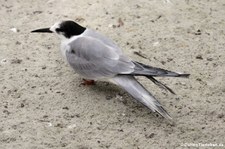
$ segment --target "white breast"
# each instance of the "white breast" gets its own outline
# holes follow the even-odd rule
[[[65,38],[66,39],[61,40],[61,49],[60,47],[61,51],[61,52],[64,58],[66,58],[66,51],[71,50],[70,43],[74,41],[78,38],[82,36],[83,35],[77,35],[79,36],[74,36],[69,39]]]
[[[68,43],[69,43],[67,39],[67,41],[66,40],[62,41],[61,42],[61,48],[60,46],[61,53],[66,60],[66,51],[71,49],[70,48],[70,47]]]

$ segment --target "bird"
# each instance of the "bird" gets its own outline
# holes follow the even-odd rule
[[[173,119],[163,107],[161,103],[135,78],[139,76],[143,76],[150,80],[155,84],[161,88],[165,89],[174,94],[174,91],[164,84],[158,81],[155,77],[177,77],[188,78],[190,74],[185,73],[181,73],[175,72],[160,68],[150,66],[134,60],[124,54],[120,47],[112,40],[104,35],[90,28],[84,27],[72,20],[66,20],[57,22],[49,28],[45,28],[37,29],[30,32],[33,33],[55,33],[61,40],[61,52],[63,56],[74,71],[84,78],[87,82],[100,81],[105,80],[114,84],[125,90],[127,92],[135,99],[152,111],[159,113],[163,117],[167,119]]]

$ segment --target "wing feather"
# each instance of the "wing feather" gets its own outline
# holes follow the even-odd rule
[[[134,71],[135,66],[131,60],[127,57],[117,52],[118,49],[115,49],[115,48],[105,44],[102,41],[95,38],[84,36],[86,37],[80,37],[78,38],[74,41],[69,44],[70,48],[66,51],[66,56],[69,63],[75,71],[87,78],[94,79],[109,77],[116,76],[114,75],[121,74],[128,74]]]

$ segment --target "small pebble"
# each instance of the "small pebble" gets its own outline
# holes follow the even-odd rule
[[[220,114],[218,114],[217,118],[223,118],[224,116],[224,114],[222,113]]]
[[[12,59],[11,62],[11,64],[21,64],[22,60],[23,59],[14,58],[16,59]]]
[[[52,125],[52,123],[48,122],[50,123],[47,123],[50,128]]]
[[[198,59],[202,60],[203,59],[202,55],[198,55],[197,54],[196,59]]]
[[[3,64],[7,63],[7,60],[6,59],[2,59],[1,62],[1,64]]]
[[[154,42],[153,45],[154,47],[159,46],[159,42],[157,41],[158,42]]]
[[[46,70],[46,66],[42,66],[43,71],[45,68]]]
[[[145,137],[148,138],[152,138],[156,135],[153,133],[149,134],[145,134]]]
[[[66,128],[71,129],[72,129],[78,126],[75,124],[71,124],[73,125],[70,125]]]
[[[201,82],[202,80],[199,78],[196,79],[196,80]]]
[[[23,108],[25,106],[24,103],[21,103],[20,107]]]
[[[10,30],[15,33],[17,33],[19,31],[15,28],[11,28]]]
[[[118,23],[117,27],[120,27],[124,25],[124,23],[121,18],[118,19]]]
[[[63,124],[59,123],[54,127],[56,127],[63,128]]]
[[[21,45],[21,42],[17,41],[16,40],[16,45]]]
[[[207,58],[207,61],[212,61],[214,59],[212,58]]]
[[[61,109],[69,110],[69,108],[68,107],[64,107]]]
[[[199,29],[198,28],[197,32],[193,33],[196,35],[201,35],[201,30]]]
[[[43,11],[34,11],[33,14],[39,14],[43,13]]]

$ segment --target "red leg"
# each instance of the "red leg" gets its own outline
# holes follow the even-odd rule
[[[93,80],[92,80],[83,79],[83,83],[82,81],[81,85],[86,85],[84,86],[88,85],[86,86],[91,85],[95,85],[95,81]]]

